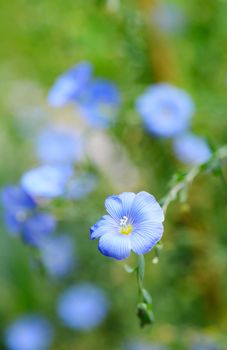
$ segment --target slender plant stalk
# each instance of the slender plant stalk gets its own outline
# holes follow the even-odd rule
[[[187,189],[188,187],[193,181],[198,174],[212,170],[220,166],[220,162],[227,157],[227,145],[222,147],[212,154],[211,158],[207,161],[199,165],[197,165],[192,168],[186,173],[182,175],[176,180],[174,185],[163,199],[162,201],[162,208],[165,215],[167,210],[170,203],[176,200],[181,192]],[[154,316],[152,310],[152,299],[150,295],[146,289],[144,289],[143,284],[145,269],[145,260],[143,255],[138,255],[138,265],[134,269],[128,268],[127,269],[128,272],[136,272],[140,301],[137,307],[137,314],[140,321],[141,328],[142,327],[147,324],[152,324],[154,321]],[[159,252],[156,252],[157,257]]]

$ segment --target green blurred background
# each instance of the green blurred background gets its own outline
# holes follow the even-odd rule
[[[123,104],[115,127],[108,131],[109,137],[123,150],[126,158],[126,176],[134,178],[125,190],[137,191],[143,189],[153,194],[160,200],[168,191],[168,183],[174,173],[185,169],[173,156],[169,142],[155,139],[147,134],[134,107],[135,98],[152,82],[167,81],[183,88],[190,93],[196,103],[196,112],[193,119],[193,131],[207,138],[215,148],[227,142],[227,88],[227,1],[221,0],[165,1],[177,6],[182,14],[183,22],[172,30],[164,31],[152,21],[152,12],[160,1],[138,0],[107,1],[101,0],[54,0],[15,0],[11,2],[2,0],[0,15],[1,50],[0,75],[0,114],[0,184],[17,183],[23,172],[37,163],[31,148],[32,130],[45,120],[47,113],[65,119],[69,111],[51,111],[45,103],[48,90],[57,76],[81,60],[90,61],[94,66],[95,74],[110,79],[117,84],[122,94]],[[120,349],[123,343],[132,339],[165,344],[176,350],[187,349],[199,335],[211,338],[218,343],[223,350],[227,348],[227,200],[226,183],[220,178],[208,173],[196,179],[190,191],[188,205],[173,204],[167,214],[160,262],[156,265],[152,264],[153,253],[146,255],[146,268],[145,285],[153,297],[156,322],[153,327],[139,328],[135,312],[138,295],[135,276],[126,274],[121,263],[106,258],[98,252],[96,242],[89,242],[89,228],[104,212],[104,200],[107,195],[114,193],[125,184],[125,179],[116,184],[106,171],[96,166],[101,179],[96,191],[87,198],[65,210],[66,215],[59,225],[59,230],[71,233],[75,239],[80,262],[74,276],[67,283],[84,280],[93,281],[106,290],[111,301],[111,310],[107,319],[101,327],[89,333],[67,331],[61,327],[55,315],[55,298],[64,289],[65,283],[52,283],[30,266],[30,249],[8,235],[1,220],[0,249],[0,325],[2,332],[14,318],[23,313],[37,310],[48,316],[57,327],[53,349],[59,350],[90,349]],[[111,166],[115,168],[115,158]]]

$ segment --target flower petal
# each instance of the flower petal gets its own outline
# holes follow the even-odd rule
[[[117,232],[117,228],[116,222],[112,217],[108,215],[104,215],[103,217],[90,228],[90,236],[91,240],[98,238],[105,234],[112,232]]]
[[[105,206],[108,213],[117,221],[118,221],[121,219],[122,215],[122,202],[119,196],[117,195],[113,195],[108,197],[107,198],[105,201]]]
[[[138,225],[137,226],[137,227],[130,236],[132,250],[136,253],[139,254],[144,254],[150,251],[159,240],[161,239],[163,231],[163,227],[162,223],[152,222],[144,222]]]
[[[133,202],[131,212],[131,217],[133,221],[134,224],[139,223],[146,221],[159,222],[163,222],[164,218],[163,210],[162,209],[159,204],[154,197],[148,193],[144,191],[142,191],[137,194]]]
[[[102,236],[99,241],[99,245],[98,247],[101,253],[107,256],[114,258],[118,260],[121,260],[126,258],[129,257],[131,249],[131,244],[129,236],[118,234],[109,233]]]
[[[122,214],[128,217],[131,211],[133,200],[135,199],[136,195],[135,193],[131,192],[124,192],[119,195],[119,197],[122,203]]]
[[[22,236],[25,242],[30,245],[35,246],[37,246],[41,244],[42,240],[46,238],[49,235],[53,233],[55,229],[57,224],[56,220],[54,216],[48,213],[41,213],[41,212],[35,214],[27,219],[24,223],[22,229]]]

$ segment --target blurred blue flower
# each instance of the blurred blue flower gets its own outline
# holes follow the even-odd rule
[[[74,243],[71,237],[66,235],[57,236],[51,237],[43,241],[42,242],[40,247],[41,249],[40,254],[41,252],[41,259],[47,271],[50,275],[54,277],[59,278],[69,275],[73,270],[76,262],[75,255]]]
[[[60,196],[64,194],[65,187],[66,183],[72,175],[73,171],[71,167],[67,166],[58,166],[44,165],[37,168],[28,171],[22,176],[21,183],[23,187],[31,196],[36,197],[52,198]]]
[[[98,326],[103,321],[106,316],[108,309],[108,304],[107,299],[103,291],[95,286],[89,283],[82,283],[84,284],[75,285],[66,290],[60,297],[58,302],[57,311],[60,318],[66,326],[70,328],[75,329],[86,331],[90,330]]]
[[[182,8],[176,4],[171,3],[158,3],[157,5],[152,7],[151,19],[153,24],[156,29],[157,27],[159,31],[166,33],[176,33],[181,32],[184,27],[186,23],[186,18]]]
[[[2,202],[5,209],[13,211],[22,211],[36,207],[36,203],[33,198],[30,197],[21,186],[15,185],[7,185],[2,191]]]
[[[137,254],[144,254],[150,251],[154,246],[162,237],[164,215],[162,209],[154,197],[148,193],[143,191],[137,194],[130,192],[125,192],[119,195],[114,195],[107,198],[105,202],[105,207],[109,214],[110,215],[104,215],[91,229],[91,239],[100,238],[99,243],[99,250],[105,255],[120,260],[127,258],[132,250]]]
[[[56,220],[51,214],[39,212],[37,203],[29,196],[21,186],[6,186],[2,192],[2,202],[4,210],[4,217],[6,225],[10,233],[19,234],[27,244],[37,246],[43,238],[50,234],[55,230],[56,224]]]
[[[80,108],[84,116],[90,124],[94,127],[106,128],[107,127],[114,122],[120,103],[120,95],[118,90],[116,86],[112,83],[106,80],[102,79],[94,79],[90,84],[84,93],[79,103]]]
[[[86,87],[91,77],[92,72],[92,68],[90,63],[86,62],[81,62],[73,67],[73,68],[69,70],[58,78],[55,82],[53,86],[50,90],[48,97],[49,104],[53,107],[61,107],[68,103],[73,102],[79,97]]]
[[[148,343],[142,342],[137,342],[131,341],[122,349],[129,350],[167,350],[167,347],[159,344]]]
[[[156,136],[165,137],[174,137],[183,131],[188,128],[189,122],[194,110],[194,105],[189,95],[184,91],[169,84],[160,83],[162,84],[157,84],[150,87],[136,100],[136,107],[143,120],[148,131]]]
[[[54,165],[63,165],[72,164],[81,160],[83,155],[83,146],[81,137],[65,130],[61,130],[51,127],[44,130],[40,134],[37,140],[36,147],[36,151],[39,159],[42,163]]]
[[[92,174],[84,172],[77,176],[71,178],[70,180],[67,184],[66,191],[66,197],[70,199],[73,199],[78,200],[83,198],[87,196],[93,191],[95,190],[98,181],[96,176]]]
[[[202,163],[208,160],[211,156],[211,151],[206,141],[202,138],[198,136],[191,133],[186,133],[181,135],[174,139],[174,141],[173,146],[176,157],[183,163],[193,165],[197,165]]]
[[[5,341],[6,345],[9,350],[48,350],[52,342],[53,335],[52,328],[50,324],[47,320],[40,316],[35,314],[33,315],[27,315],[22,317],[18,319],[8,327],[5,333]]]
[[[4,210],[4,216],[5,222],[7,227],[11,233],[15,234],[19,233],[22,227],[24,222],[30,214],[32,210],[36,208],[37,206],[36,202],[29,196],[21,186],[13,185],[9,185],[4,187],[1,194],[2,203]]]
[[[28,244],[34,246],[39,246],[42,242],[43,239],[54,232],[56,227],[56,220],[53,215],[52,215],[48,213],[35,213],[35,214],[29,217],[24,223],[21,229],[21,234],[24,241]]]
[[[206,339],[203,339],[199,341],[194,344],[190,349],[191,350],[219,350],[220,348],[216,343],[210,340]]]

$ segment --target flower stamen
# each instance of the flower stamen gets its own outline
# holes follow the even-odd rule
[[[121,220],[120,218],[120,232],[121,234],[125,234],[127,235],[131,233],[133,229],[131,225],[129,224],[128,223],[128,217],[124,216],[123,216]]]

